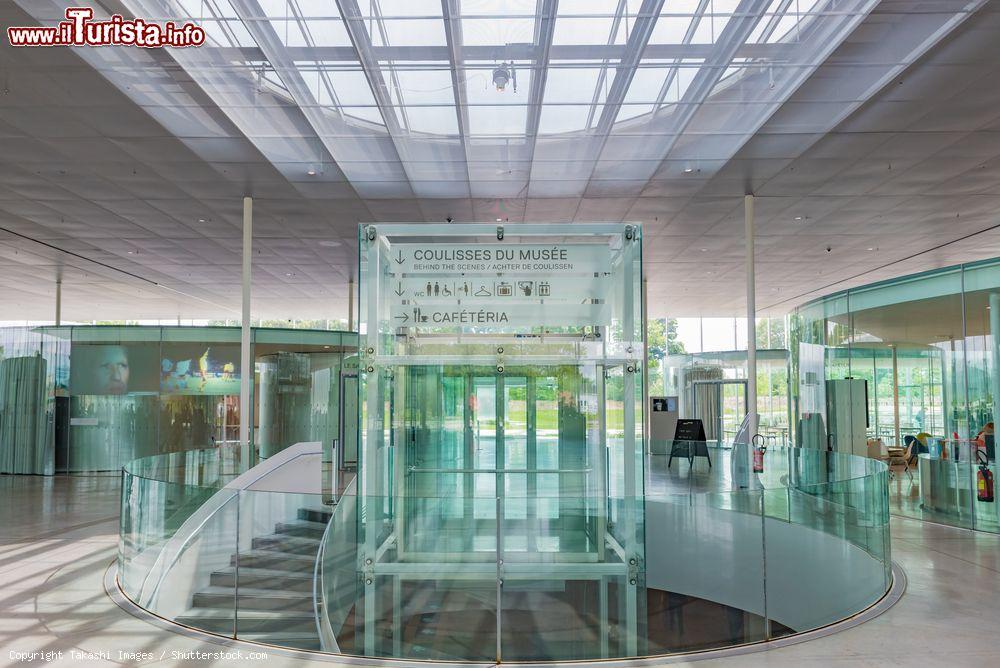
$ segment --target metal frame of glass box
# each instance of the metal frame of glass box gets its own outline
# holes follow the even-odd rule
[[[359,239],[360,369],[359,421],[362,439],[358,491],[358,563],[365,589],[358,608],[365,656],[397,655],[405,628],[403,600],[431,596],[439,607],[457,597],[481,601],[484,619],[496,621],[496,645],[483,658],[524,659],[565,657],[638,655],[644,595],[641,232],[640,225],[451,225],[395,224],[361,226]],[[540,630],[527,644],[516,639],[516,606],[591,605],[600,620],[597,636],[572,642]],[[492,283],[492,295],[475,298]]]

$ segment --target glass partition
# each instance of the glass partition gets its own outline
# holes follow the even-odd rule
[[[238,439],[240,420],[240,330],[232,327],[76,326],[72,327],[0,328],[0,445],[0,472],[49,474],[56,473],[117,473],[126,462],[159,453],[183,451],[233,443]],[[356,371],[343,372],[344,358],[355,353],[357,335],[347,331],[253,329],[252,333],[254,430],[255,451],[265,458],[299,441],[322,441],[331,462],[342,440],[356,453],[356,432],[353,419],[344,422],[341,415],[342,384],[356,377]],[[354,399],[347,415],[355,416]]]
[[[792,318],[792,366],[799,383],[793,383],[799,442],[832,443],[845,441],[835,435],[847,433],[850,450],[886,462],[889,466],[891,510],[903,515],[992,532],[1000,531],[998,503],[989,499],[988,486],[996,479],[995,427],[1000,381],[995,365],[1000,306],[1000,261],[994,260],[918,274],[850,290],[815,301],[798,309]],[[820,426],[810,405],[815,405],[825,419]],[[814,400],[822,380],[823,400]]]
[[[65,330],[56,328],[41,328],[0,328],[0,473],[51,475],[65,464],[65,450],[60,448],[65,437],[58,426],[68,424],[70,409],[68,391],[68,347],[63,334]]]

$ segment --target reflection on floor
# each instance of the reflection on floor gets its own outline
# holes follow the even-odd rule
[[[763,617],[728,606],[698,598],[657,590],[648,590],[647,597],[649,648],[649,654],[661,654],[701,650],[760,640],[764,635]],[[772,621],[772,636],[778,637],[793,633],[791,629]]]
[[[211,663],[190,658],[192,652],[225,652],[224,646],[175,634],[132,617],[115,606],[101,589],[104,571],[114,558],[117,539],[118,486],[115,478],[0,476],[0,655],[13,664],[10,652],[64,652],[63,659],[52,664],[81,666],[68,652],[89,652],[97,656],[87,666],[136,665],[118,652],[147,652],[167,665],[246,666],[247,655],[220,654]],[[908,574],[908,588],[902,600],[885,614],[858,627],[820,639],[762,653],[708,661],[701,665],[721,664],[740,666],[863,664],[867,666],[927,665],[995,665],[1000,658],[1000,646],[995,642],[996,602],[1000,597],[1000,536],[963,530],[896,517],[892,521],[892,555]],[[268,666],[301,666],[308,662],[264,648]]]

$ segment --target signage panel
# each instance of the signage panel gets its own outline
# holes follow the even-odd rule
[[[409,274],[473,274],[477,273],[515,275],[525,275],[565,273],[576,273],[593,275],[610,272],[610,249],[604,244],[560,244],[538,245],[504,244],[499,242],[495,244],[393,244],[389,255],[394,272]]]
[[[598,277],[496,276],[429,275],[417,277],[398,277],[389,284],[389,299],[395,302],[417,302],[421,304],[441,303],[464,304],[491,302],[501,300],[512,303],[567,303],[580,304],[597,300],[604,300],[609,278],[604,276]]]
[[[611,325],[612,286],[618,277],[612,273],[612,259],[620,254],[605,241],[598,243],[516,243],[487,240],[463,243],[410,242],[401,239],[384,250],[383,278],[378,285],[393,325],[400,327],[464,327],[487,329]]]
[[[394,325],[402,327],[412,326],[445,327],[457,326],[487,328],[516,328],[521,327],[607,325],[609,321],[606,304],[547,304],[543,305],[525,304],[482,304],[459,305],[451,304],[411,305],[394,303],[391,307],[391,317]]]

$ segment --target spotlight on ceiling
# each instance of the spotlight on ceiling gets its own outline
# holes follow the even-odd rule
[[[502,92],[505,90],[508,84],[512,84],[513,90],[516,94],[517,90],[516,72],[512,63],[502,63],[496,67],[493,71],[492,81],[495,86],[497,91]]]

